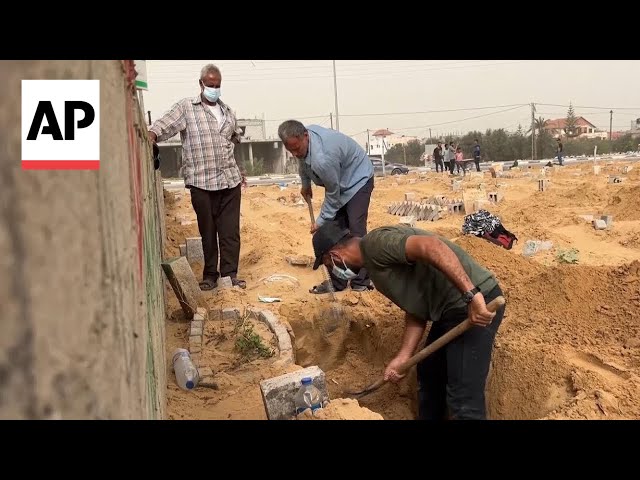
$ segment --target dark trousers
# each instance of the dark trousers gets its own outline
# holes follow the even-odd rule
[[[371,177],[368,181],[336,214],[335,220],[344,228],[348,228],[353,235],[359,237],[366,235],[367,231],[368,210],[371,196],[374,186],[374,177]],[[351,280],[351,286],[370,286],[370,280],[365,267],[356,272],[358,276]],[[330,276],[335,290],[338,291],[344,290],[347,286],[347,282],[334,276],[330,270]],[[336,263],[339,267],[344,268],[341,263]]]
[[[505,307],[501,307],[496,312],[491,324],[485,327],[473,326],[463,334],[438,350],[417,365],[419,408],[419,420],[473,419],[482,420],[486,419],[485,389],[495,335],[503,319]],[[431,343],[467,318],[468,314],[467,307],[446,312],[441,319],[433,323],[427,338],[427,345]],[[501,288],[497,286],[485,296],[486,303],[501,295]]]
[[[237,277],[240,249],[240,230],[239,226],[241,199],[241,184],[233,188],[214,191],[203,190],[195,187],[191,187],[191,202],[197,216],[198,226],[202,241],[204,260],[203,278],[210,278],[216,281],[221,276],[229,276],[233,278]],[[220,274],[218,270],[218,241],[220,252]]]
[[[451,174],[453,175],[454,171],[455,163],[456,165],[455,159],[453,160],[449,160],[449,169]]]
[[[442,160],[435,160],[436,173],[437,172],[444,171],[444,165]]]
[[[477,157],[473,159],[476,167],[476,171],[479,172],[481,171],[480,166],[480,159],[481,158]]]

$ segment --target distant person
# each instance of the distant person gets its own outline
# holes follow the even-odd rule
[[[440,172],[444,173],[444,168],[442,152],[442,146],[441,142],[438,142],[436,147],[434,148],[433,152],[433,156],[436,168],[436,172]]]
[[[563,145],[560,138],[558,136],[557,141],[557,156],[559,163],[560,166],[564,165],[563,164]]]
[[[246,289],[246,282],[237,277],[240,251],[240,227],[241,185],[245,183],[245,175],[241,172],[234,156],[234,145],[239,143],[242,132],[238,126],[235,114],[230,107],[220,100],[222,75],[217,66],[209,64],[202,68],[199,79],[200,95],[180,100],[150,127],[148,135],[153,145],[180,133],[182,144],[182,154],[185,186],[191,191],[191,202],[197,216],[198,227],[202,240],[204,259],[203,279],[199,286],[203,290],[211,290],[217,287],[217,281],[220,276],[229,276],[234,286]],[[221,263],[218,272],[218,259]]]
[[[362,236],[366,235],[369,205],[374,185],[374,171],[373,164],[363,148],[350,137],[335,130],[314,125],[305,126],[297,120],[287,120],[278,127],[278,134],[285,147],[298,161],[302,186],[301,196],[311,202],[312,194],[311,182],[325,188],[325,196],[319,215],[309,230],[314,233],[326,222],[336,220],[342,228],[347,228],[355,234]],[[335,291],[343,291],[350,281],[351,290],[364,291],[373,288],[366,268],[361,268],[348,274],[337,275],[329,268],[331,285],[325,281],[311,289],[309,293],[318,294],[329,293],[332,286]]]
[[[476,166],[476,171],[480,173],[480,164],[481,154],[480,147],[478,139],[475,139],[475,143],[473,149],[473,159]]]
[[[455,174],[454,173],[454,169],[456,164],[455,158],[456,152],[456,150],[454,145],[453,142],[449,144],[449,167],[451,175]]]
[[[461,167],[464,175],[462,176],[466,176],[466,165],[464,161],[464,156],[461,147],[458,146],[456,149],[456,156],[455,156],[457,171],[458,175],[460,172]]]

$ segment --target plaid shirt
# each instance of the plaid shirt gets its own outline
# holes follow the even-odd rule
[[[236,187],[242,180],[241,173],[234,156],[234,137],[239,138],[242,133],[237,124],[236,116],[228,106],[219,100],[218,102],[225,116],[221,130],[216,118],[207,105],[202,102],[201,96],[184,98],[178,102],[161,118],[155,121],[149,130],[156,133],[158,143],[170,138],[180,132],[183,150],[182,155],[184,170],[185,185],[212,191]]]

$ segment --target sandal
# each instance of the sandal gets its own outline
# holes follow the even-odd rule
[[[212,290],[217,287],[217,280],[216,280],[212,278],[204,278],[202,282],[199,283],[199,286],[202,291],[208,291]]]
[[[372,290],[374,290],[374,288],[372,284],[371,284],[367,286],[365,285],[352,285],[351,288],[353,291],[360,292]]]
[[[332,292],[329,286],[328,281],[324,280],[321,284],[315,286],[309,290],[310,293],[315,294],[324,294]]]
[[[236,286],[242,289],[246,289],[246,281],[235,278],[233,278],[231,279],[233,287],[234,286]]]

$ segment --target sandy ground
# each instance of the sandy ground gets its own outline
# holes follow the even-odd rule
[[[452,238],[497,275],[508,302],[505,318],[498,333],[487,390],[489,417],[495,419],[640,419],[640,166],[623,176],[619,172],[623,163],[603,164],[600,175],[594,175],[590,165],[555,168],[547,192],[538,192],[539,170],[530,169],[514,174],[517,178],[466,178],[463,182],[465,200],[501,190],[505,200],[487,207],[520,239],[510,252],[484,240],[461,235],[462,213],[433,222],[418,222],[417,226]],[[297,366],[276,369],[271,358],[242,362],[234,348],[234,322],[209,321],[205,331],[204,363],[214,369],[218,390],[202,388],[186,393],[177,389],[168,365],[168,410],[170,419],[265,419],[258,381],[306,366],[317,365],[325,371],[331,399],[340,399],[344,390],[362,387],[376,380],[400,344],[404,314],[379,293],[342,292],[337,295],[345,315],[340,327],[328,336],[322,327],[331,320],[331,298],[309,294],[308,289],[323,280],[322,273],[307,266],[291,266],[284,258],[289,255],[312,255],[307,205],[299,205],[298,185],[282,189],[277,186],[251,186],[243,193],[242,210],[240,277],[247,281],[248,289],[205,292],[209,308],[215,312],[224,307],[254,307],[271,309],[294,329]],[[449,177],[430,172],[423,178],[416,174],[376,180],[369,217],[369,228],[398,223],[399,217],[386,213],[389,203],[404,200],[404,192],[415,192],[418,198],[440,194],[456,199]],[[396,385],[387,385],[359,401],[361,408],[351,403],[337,405],[329,417],[342,419],[345,405],[352,418],[367,418],[371,410],[386,419],[412,419],[415,415],[415,373]],[[199,236],[188,191],[165,192],[168,240],[165,255],[174,256],[186,236]],[[169,302],[167,325],[167,352],[187,345],[187,324],[172,291],[167,287]],[[598,232],[578,214],[613,214],[613,229]],[[552,240],[554,249],[524,258],[522,251],[527,240]],[[559,264],[558,251],[575,247],[579,252],[579,264]],[[314,209],[318,213],[324,191],[315,187]],[[281,302],[269,304],[259,302],[258,296],[281,297]],[[623,183],[608,184],[609,173],[627,177]],[[297,281],[267,279],[276,274],[293,276]],[[192,264],[196,277],[201,277],[202,265]],[[271,341],[268,330],[260,332],[266,344]],[[181,226],[183,220],[195,223]]]

